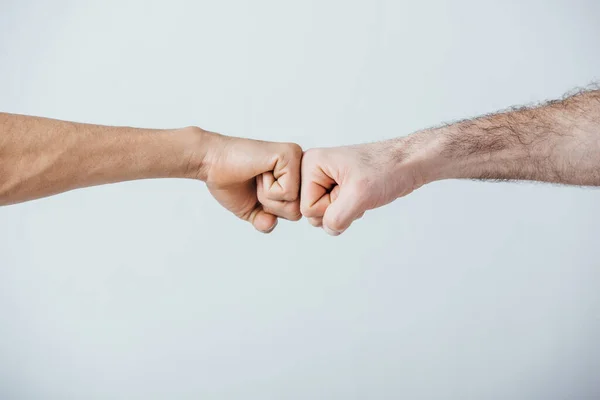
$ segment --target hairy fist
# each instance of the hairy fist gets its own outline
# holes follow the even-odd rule
[[[411,192],[419,186],[419,180],[415,169],[402,162],[402,155],[397,143],[392,141],[361,145],[331,148],[311,149],[304,154],[302,167],[301,212],[315,227],[321,227],[331,235],[337,236],[346,230],[354,220],[362,217],[365,211],[379,207]]]
[[[276,227],[278,217],[297,222],[301,217],[299,206],[300,166],[303,153],[301,148],[297,144],[268,142],[212,134],[214,143],[210,146],[210,150],[204,158],[204,164],[207,185],[211,193],[220,204],[240,218],[250,222],[258,230],[264,233],[269,233]]]

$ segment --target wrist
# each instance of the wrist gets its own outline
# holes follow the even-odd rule
[[[180,165],[182,177],[192,179],[207,181],[214,154],[220,143],[223,139],[222,135],[204,130],[198,127],[192,126],[176,130],[185,151],[182,159],[184,162]]]
[[[442,134],[438,129],[420,131],[394,140],[390,147],[396,165],[395,169],[399,174],[408,175],[414,180],[413,191],[426,184],[439,180],[447,178],[448,167],[450,168],[449,162],[441,157],[443,145]]]

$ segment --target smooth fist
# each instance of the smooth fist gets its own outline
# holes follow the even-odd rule
[[[299,206],[300,168],[303,152],[299,145],[292,143],[278,143],[231,137],[204,131],[204,140],[210,140],[209,150],[203,157],[201,174],[214,198],[224,207],[240,218],[249,222],[258,230],[264,233],[269,233],[276,227],[278,217],[297,222],[301,217]]]

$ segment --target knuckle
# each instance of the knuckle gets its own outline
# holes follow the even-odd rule
[[[288,143],[289,152],[295,159],[299,159],[301,158],[303,154],[303,150],[301,146],[296,143]]]
[[[309,223],[313,226],[316,227],[321,227],[322,225],[322,219],[320,218],[308,218]]]
[[[339,215],[335,215],[331,217],[330,217],[327,222],[327,226],[332,229],[338,231],[340,231],[344,229],[344,222],[345,222]]]
[[[293,202],[297,200],[298,198],[298,194],[297,190],[291,191],[292,190],[284,192],[283,196],[282,196],[284,201],[291,202]]]
[[[312,217],[308,214],[310,214],[310,210],[309,207],[306,206],[301,204],[300,209],[301,214],[306,217]]]
[[[289,217],[289,220],[294,221],[298,221],[302,218],[302,214],[301,214],[298,212],[297,212],[293,214]]]
[[[304,156],[305,158],[309,158],[313,157],[315,153],[320,149],[317,148],[312,148],[304,151]]]
[[[276,201],[280,201],[293,202],[297,200],[299,196],[299,185],[292,185],[295,187],[289,187],[289,183],[284,186],[275,185],[264,194],[264,196],[271,200]]]
[[[262,207],[264,212],[270,214],[277,215],[277,214],[273,208],[268,206],[265,206],[263,203],[263,207]]]
[[[321,156],[323,150],[319,148],[313,148],[305,151],[303,157],[303,162],[307,162],[309,163],[313,162]]]
[[[263,204],[268,201],[267,196],[265,192],[259,188],[256,192],[257,199],[259,203]]]
[[[315,209],[306,205],[301,205],[300,207],[300,211],[303,216],[306,217],[312,218],[313,217],[318,217],[317,213]]]
[[[287,204],[286,205],[285,207],[287,212],[291,217],[291,219],[295,220],[299,220],[302,216],[298,202],[292,202]]]
[[[287,164],[293,166],[299,166],[303,156],[303,150],[299,144],[293,143],[282,143],[278,145],[278,154],[281,159],[286,160]]]

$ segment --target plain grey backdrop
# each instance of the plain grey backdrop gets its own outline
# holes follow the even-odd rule
[[[96,187],[0,209],[0,399],[596,399],[600,397],[600,191],[525,183],[507,184],[449,181],[432,184],[386,207],[369,213],[342,236],[332,239],[306,222],[280,224],[274,233],[264,237],[217,205],[200,181],[153,180]],[[162,128],[194,125],[231,135],[299,143],[306,148],[366,142],[403,135],[438,123],[550,98],[600,78],[600,3],[594,0],[498,1],[275,1],[0,1],[0,110],[94,123]]]

